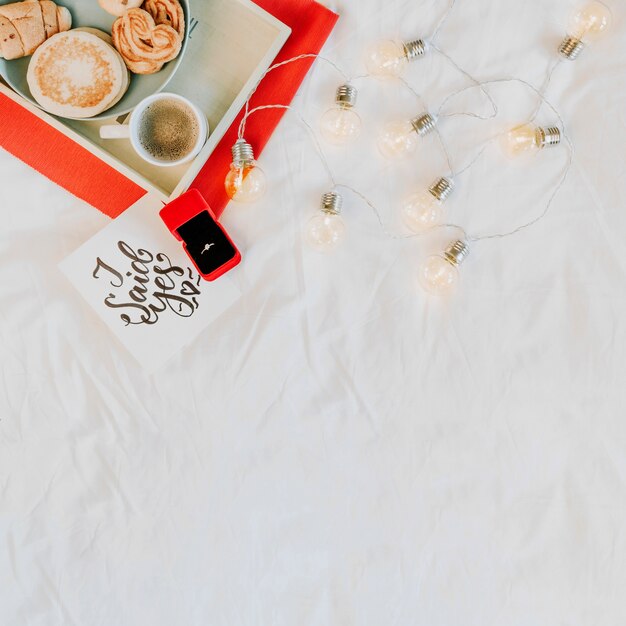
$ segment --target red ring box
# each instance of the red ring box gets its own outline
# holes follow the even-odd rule
[[[241,262],[241,254],[230,237],[219,223],[209,205],[197,189],[191,189],[166,205],[160,212],[160,217],[170,231],[178,240],[183,242],[183,248],[201,276],[208,281],[213,281],[232,269]]]

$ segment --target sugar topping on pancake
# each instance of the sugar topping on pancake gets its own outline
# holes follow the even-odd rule
[[[27,76],[32,95],[42,108],[56,115],[73,118],[87,118],[101,113],[118,101],[128,86],[128,81],[123,62],[115,49],[95,34],[82,31],[71,31],[53,36],[36,51],[31,60]]]

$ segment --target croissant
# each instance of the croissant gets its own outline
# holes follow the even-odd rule
[[[43,43],[51,36],[60,32],[70,30],[72,22],[71,15],[67,8],[59,6],[51,0],[25,0],[6,5],[0,5],[0,55],[7,60],[12,60],[31,55]]]

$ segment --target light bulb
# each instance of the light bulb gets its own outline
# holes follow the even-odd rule
[[[413,232],[418,234],[426,231],[443,222],[444,212],[443,204],[453,190],[453,184],[451,180],[445,178],[441,178],[432,185],[428,191],[422,191],[409,196],[403,203],[401,209],[401,213],[406,226]]]
[[[343,202],[342,196],[335,192],[328,192],[322,197],[321,210],[308,223],[306,231],[306,240],[310,247],[319,252],[329,252],[335,249],[344,241],[346,232],[345,224],[340,215]]]
[[[256,163],[251,145],[243,139],[239,139],[234,145],[232,149],[233,161],[225,180],[226,193],[231,200],[241,203],[253,203],[262,198],[266,189],[266,177],[264,172]]]
[[[322,135],[325,140],[334,145],[345,145],[358,138],[361,132],[361,128],[362,124],[360,116],[353,110],[357,100],[357,90],[350,85],[341,85],[337,91],[336,98],[336,106],[327,111],[322,117],[320,121],[320,130]]]
[[[378,78],[388,78],[399,77],[410,62],[423,56],[427,51],[427,43],[423,40],[419,39],[406,43],[387,40],[378,42],[369,47],[366,53],[366,65],[368,73]]]
[[[393,159],[397,159],[412,153],[417,149],[419,137],[423,136],[433,131],[436,126],[436,121],[434,117],[427,112],[409,121],[395,121],[387,124],[383,127],[378,140],[379,149],[385,158]]]
[[[429,293],[436,296],[445,296],[451,293],[458,285],[460,278],[458,268],[464,261],[467,257],[469,253],[469,248],[466,242],[458,240],[451,243],[441,255],[435,255],[427,258],[420,267],[418,275],[419,281],[422,287]]]
[[[567,37],[563,41],[559,49],[560,54],[565,58],[569,60],[575,60],[580,54],[587,43],[592,42],[602,37],[605,32],[609,30],[612,22],[612,14],[609,8],[603,3],[598,1],[593,1],[583,6],[572,15],[570,20]]]
[[[530,124],[526,124],[514,128],[504,135],[502,137],[501,143],[503,151],[510,157],[518,157],[535,153],[547,147],[553,147],[560,144],[562,137],[560,129],[556,127],[536,127]]]

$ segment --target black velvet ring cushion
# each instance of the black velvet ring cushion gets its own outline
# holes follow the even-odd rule
[[[202,211],[177,229],[177,232],[182,239],[188,252],[202,273],[209,275],[233,259],[237,255],[237,251],[208,211]]]

